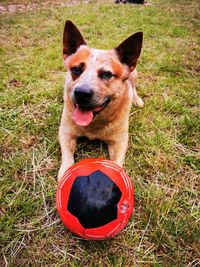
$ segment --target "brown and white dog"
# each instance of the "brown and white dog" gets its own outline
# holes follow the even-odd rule
[[[71,21],[66,21],[64,30],[63,41],[63,57],[67,72],[64,93],[64,105],[59,132],[59,139],[61,147],[62,157],[62,163],[58,175],[58,180],[60,180],[66,169],[74,163],[74,154],[77,137],[85,136],[91,139],[99,139],[104,141],[108,146],[110,159],[122,166],[124,161],[128,142],[128,128],[129,114],[132,103],[142,108],[144,104],[142,100],[137,94],[135,86],[137,74],[135,67],[141,51],[143,36],[142,32],[135,33],[129,37],[113,50],[101,50],[88,47],[80,32]]]

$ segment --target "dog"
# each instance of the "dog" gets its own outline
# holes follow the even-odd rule
[[[143,107],[144,104],[142,100],[137,94],[135,86],[137,77],[136,65],[142,48],[143,36],[143,32],[137,32],[129,37],[113,50],[102,50],[91,48],[87,45],[79,30],[71,21],[67,20],[65,24],[63,38],[63,57],[65,66],[67,70],[64,92],[64,105],[59,132],[59,140],[61,148],[62,158],[62,162],[58,174],[58,181],[60,180],[67,168],[71,166],[74,162],[74,155],[77,139],[82,136],[86,136],[90,139],[98,139],[102,140],[107,144],[109,153],[110,159],[123,167],[123,165],[128,144],[128,137],[129,115],[132,103],[139,107]]]

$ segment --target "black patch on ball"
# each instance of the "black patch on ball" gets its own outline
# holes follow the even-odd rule
[[[100,171],[96,171],[88,176],[80,176],[76,178],[73,184],[70,194],[67,208],[70,213],[76,217],[84,228],[94,228],[102,226],[112,221],[117,218],[117,204],[118,204],[122,194],[120,190],[114,182],[106,175]]]

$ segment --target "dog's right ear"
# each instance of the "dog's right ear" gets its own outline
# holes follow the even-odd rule
[[[70,55],[76,52],[77,49],[82,45],[86,45],[86,43],[83,38],[81,34],[74,24],[69,20],[67,20],[65,24],[63,36],[63,58],[65,59]]]

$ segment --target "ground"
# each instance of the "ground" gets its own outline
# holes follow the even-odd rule
[[[1,266],[185,266],[192,267],[200,265],[199,256],[200,225],[199,200],[200,139],[199,84],[200,60],[199,41],[199,0],[152,0],[150,6],[134,5],[116,5],[111,1],[72,1],[52,1],[46,2],[36,1],[36,5],[28,1],[1,1],[0,32],[0,125],[0,172],[1,176],[0,191],[0,222]],[[90,46],[99,48],[108,49],[115,47],[124,39],[134,32],[143,30],[144,34],[143,50],[138,65],[139,77],[138,90],[145,103],[144,109],[139,109],[133,106],[130,117],[129,144],[125,167],[135,187],[135,207],[133,215],[127,227],[115,238],[99,242],[82,240],[67,231],[60,220],[55,205],[56,177],[60,162],[60,150],[58,142],[58,129],[63,103],[62,98],[65,70],[61,56],[63,27],[66,19],[72,19],[83,33]],[[107,148],[100,142],[91,142],[80,140],[76,154],[76,161],[89,157],[107,157]],[[23,4],[26,8],[21,11],[9,10],[8,4]]]

